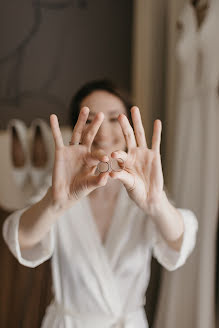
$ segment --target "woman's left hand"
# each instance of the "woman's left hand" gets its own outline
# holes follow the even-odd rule
[[[160,120],[155,120],[154,125],[152,141],[152,149],[148,148],[140,113],[139,108],[135,106],[131,108],[131,113],[134,130],[131,126],[127,117],[122,113],[118,118],[119,122],[123,132],[126,142],[128,151],[126,152],[120,150],[112,152],[111,156],[116,159],[121,158],[124,162],[124,169],[119,172],[111,171],[110,176],[115,179],[119,179],[124,185],[129,195],[139,207],[149,214],[153,211],[164,197],[164,193],[163,189],[164,183],[161,160],[160,151],[161,134],[162,126]]]

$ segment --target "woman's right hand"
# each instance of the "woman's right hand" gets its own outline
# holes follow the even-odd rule
[[[80,112],[77,122],[73,130],[71,141],[72,145],[65,146],[62,137],[57,117],[54,113],[50,117],[50,122],[55,145],[55,156],[52,179],[52,191],[53,203],[64,209],[71,207],[74,202],[87,195],[98,187],[104,186],[107,182],[109,176],[108,172],[98,174],[98,176],[94,175],[97,164],[101,161],[108,161],[109,159],[107,155],[101,150],[92,152],[91,147],[98,130],[104,119],[104,115],[101,111],[96,115],[90,124],[86,126],[86,122],[89,114],[89,107],[83,107]]]

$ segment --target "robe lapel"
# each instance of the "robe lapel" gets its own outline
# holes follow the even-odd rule
[[[123,186],[118,197],[113,216],[110,228],[107,235],[104,248],[107,258],[108,261],[112,271],[114,271],[115,267],[115,264],[119,257],[121,253],[120,251],[120,247],[122,246],[121,240],[126,228],[128,228],[124,226],[127,225],[127,217],[128,213],[127,200],[127,196],[128,198],[126,191],[124,187]]]
[[[87,262],[87,269],[92,271],[95,276],[97,277],[97,281],[100,287],[100,290],[110,313],[112,314],[114,313],[112,309],[111,304],[109,301],[110,297],[108,295],[108,291],[104,283],[104,274],[103,270],[101,266],[101,262],[102,260],[100,254],[96,250],[95,245],[96,241],[91,237],[92,233],[90,227],[88,227],[88,223],[86,224],[84,216],[84,210],[82,202],[76,205],[80,208],[79,212],[82,216],[74,220],[74,231],[78,238],[81,243],[76,247],[81,247],[82,252],[86,262]],[[72,219],[72,214],[71,217]]]
[[[122,206],[123,208],[124,204],[123,200],[125,191],[123,186],[118,196],[113,217],[112,218],[111,224],[105,241],[105,245],[102,244],[100,236],[95,222],[92,214],[88,199],[84,199],[81,203],[83,214],[81,220],[83,223],[83,230],[80,224],[80,230],[82,241],[83,247],[85,247],[88,259],[92,267],[95,271],[97,275],[100,282],[104,297],[108,304],[113,315],[118,316],[121,314],[122,308],[122,303],[119,294],[112,265],[115,254],[117,252],[116,245],[119,238],[118,233],[121,231],[118,228],[120,224]],[[92,253],[92,258],[88,255]]]

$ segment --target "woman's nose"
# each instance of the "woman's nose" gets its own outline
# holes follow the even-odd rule
[[[109,138],[110,134],[110,129],[109,124],[106,123],[108,122],[104,122],[104,120],[100,127],[98,131],[97,136],[102,139],[106,139]]]

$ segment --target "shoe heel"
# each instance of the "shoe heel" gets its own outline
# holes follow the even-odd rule
[[[42,119],[38,118],[33,120],[31,124],[30,150],[31,156],[30,168],[30,172],[31,180],[33,187],[36,191],[42,188],[42,186],[46,184],[48,180],[47,177],[52,175],[52,171],[54,158],[54,145],[51,130],[47,123]]]
[[[27,181],[29,164],[28,152],[27,133],[27,128],[24,122],[18,119],[13,119],[9,121],[7,128],[9,133],[10,147],[10,155],[11,165],[13,173],[13,176],[17,185],[22,189]]]

